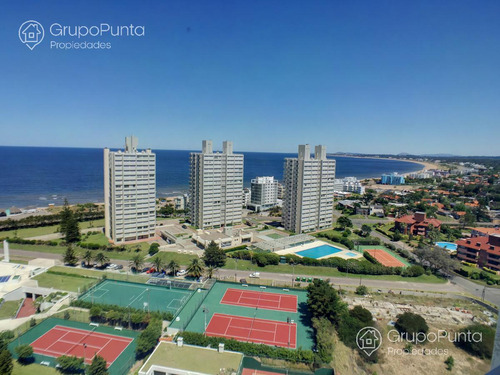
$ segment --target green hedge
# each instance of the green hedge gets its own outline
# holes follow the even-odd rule
[[[312,364],[314,356],[312,350],[304,350],[300,348],[294,350],[285,348],[269,346],[269,345],[240,342],[233,339],[229,339],[217,337],[208,337],[201,333],[198,333],[185,331],[178,335],[183,336],[184,343],[204,347],[210,346],[216,348],[220,342],[225,344],[225,350],[241,352],[249,356],[255,356],[275,359],[279,359],[299,363]]]

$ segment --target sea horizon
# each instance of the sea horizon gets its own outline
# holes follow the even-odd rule
[[[21,208],[30,207],[45,207],[49,204],[61,205],[66,198],[71,204],[84,203],[103,203],[103,148],[63,147],[23,146],[0,146],[0,208],[4,209],[13,206]],[[360,179],[377,178],[384,173],[409,173],[421,170],[426,166],[415,161],[384,158],[351,156],[334,156],[329,153],[328,157],[337,161],[336,178],[342,178],[352,176]],[[160,197],[186,193],[188,188],[189,164],[189,153],[200,150],[171,150],[153,149],[157,156],[157,196]],[[284,157],[296,157],[297,153],[262,152],[252,151],[234,151],[245,155],[244,176],[244,187],[250,187],[250,179],[260,176],[274,176],[277,180],[282,181]]]

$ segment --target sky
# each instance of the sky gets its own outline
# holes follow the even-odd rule
[[[136,134],[141,148],[198,150],[203,139],[213,139],[215,149],[225,140],[232,140],[237,151],[296,152],[298,144],[326,144],[328,152],[499,155],[500,123],[500,1],[424,0],[362,1],[308,0],[215,0],[57,1],[22,0],[3,3],[0,15],[0,146],[122,147],[126,135]],[[121,25],[143,25],[145,36],[111,37],[107,35],[92,37],[53,36],[49,28],[55,22],[64,26]],[[36,20],[44,27],[45,39],[31,51],[18,36],[20,25],[29,20]],[[57,49],[50,46],[52,42],[98,42],[111,42],[111,49]]]

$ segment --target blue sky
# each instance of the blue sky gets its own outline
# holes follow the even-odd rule
[[[299,143],[326,144],[329,152],[400,153],[448,153],[466,155],[499,155],[500,124],[500,1],[401,1],[321,1],[233,0],[221,1],[163,0],[106,2],[102,1],[36,1],[4,2],[0,16],[0,43],[2,50],[0,61],[0,145],[119,147],[128,133],[138,135],[140,146],[161,149],[200,149],[202,139],[212,139],[217,146],[225,139],[234,140],[235,150],[295,152]],[[112,41],[110,50],[50,50],[50,41],[79,41],[73,37],[52,37],[47,29],[55,22],[69,26],[108,23],[112,25],[145,25],[145,37],[84,38],[80,41]],[[19,41],[18,26],[31,18],[45,27],[45,39],[32,51]]]

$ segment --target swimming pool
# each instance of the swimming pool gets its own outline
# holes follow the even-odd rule
[[[358,253],[351,252],[347,252],[343,254],[349,257],[355,257],[359,255]]]
[[[320,246],[314,247],[309,249],[300,251],[296,253],[298,255],[311,258],[316,259],[326,256],[338,253],[343,251],[344,250],[328,245],[322,245]]]
[[[453,243],[445,242],[436,242],[435,245],[450,251],[456,251],[457,249],[457,245]]]

